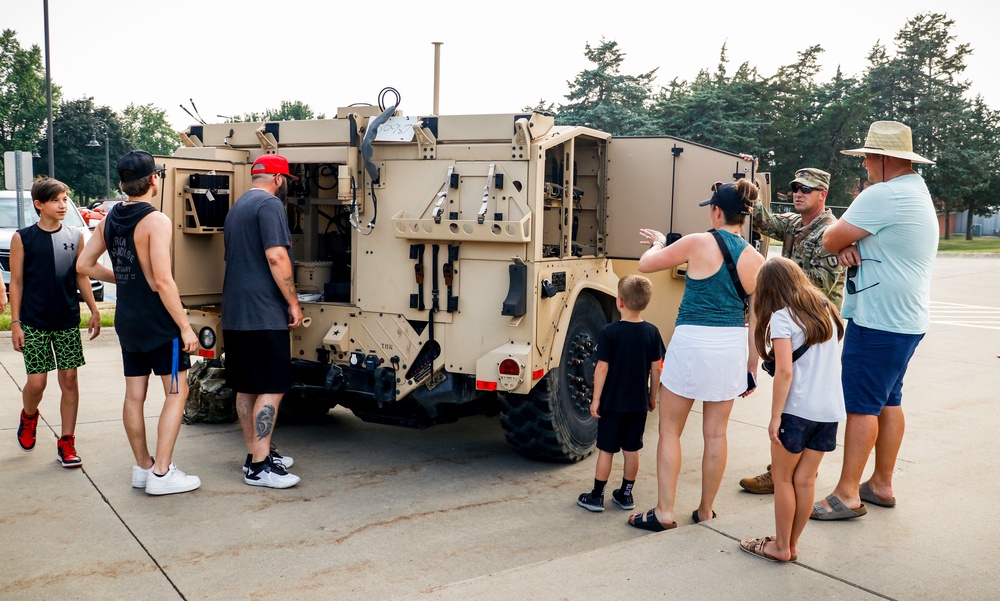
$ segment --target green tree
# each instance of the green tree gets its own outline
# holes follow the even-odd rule
[[[44,70],[41,52],[37,44],[26,50],[17,41],[15,31],[6,29],[0,34],[0,153],[14,150],[39,151],[47,117],[47,107]],[[52,85],[53,103],[60,93],[59,87]],[[0,165],[0,176],[2,176],[2,165]]]
[[[657,133],[667,134],[735,153],[745,153],[757,156],[764,152],[760,134],[763,124],[760,107],[766,96],[765,83],[755,68],[746,63],[741,64],[731,78],[727,73],[727,49],[723,44],[716,72],[701,70],[691,84],[674,80],[655,97],[651,110]]]
[[[117,190],[118,180],[116,166],[118,159],[125,153],[132,149],[130,140],[117,113],[106,106],[95,107],[92,97],[61,102],[53,119],[53,133],[55,160],[57,166],[56,177],[71,187],[74,199],[81,205],[87,204],[91,199],[107,198],[106,169],[112,190]],[[110,146],[105,154],[105,126]],[[89,146],[91,140],[95,140],[100,146]],[[42,147],[43,160],[47,152],[47,148]]]
[[[155,155],[170,155],[179,147],[179,135],[169,124],[166,117],[166,111],[151,104],[140,105],[130,104],[125,109],[121,118],[123,134],[132,148],[145,150]]]
[[[566,97],[569,102],[559,108],[556,120],[560,124],[585,125],[617,135],[637,135],[654,133],[654,126],[650,121],[648,107],[652,94],[652,83],[657,69],[636,76],[621,74],[621,68],[625,55],[616,42],[602,40],[595,48],[588,43],[585,47],[585,55],[596,67],[579,73],[576,80],[567,82],[571,90]]]
[[[954,115],[954,123],[942,129],[949,137],[943,141],[944,150],[939,157],[935,171],[945,175],[938,178],[938,191],[945,218],[945,238],[950,239],[952,213],[966,211],[966,240],[972,240],[973,216],[988,216],[1000,210],[1000,196],[995,192],[1000,184],[1000,112],[992,110],[986,106],[981,97],[976,97],[961,114]]]
[[[310,106],[300,101],[281,101],[280,107],[257,112],[252,112],[230,118],[226,122],[267,122],[297,120],[326,119],[324,114],[315,115]]]
[[[897,52],[894,58],[877,45],[869,56],[871,62],[866,79],[872,101],[873,118],[897,120],[907,124],[912,129],[914,149],[920,154],[952,166],[957,166],[957,162],[949,159],[949,154],[960,151],[954,142],[961,138],[965,124],[960,116],[970,114],[967,96],[970,83],[961,78],[965,68],[965,59],[972,52],[968,44],[957,44],[951,31],[955,22],[941,13],[921,13],[907,21],[895,38]],[[968,171],[931,167],[921,169],[931,194],[939,204],[948,207],[956,200],[947,196],[968,186],[964,182],[950,180],[969,176]]]

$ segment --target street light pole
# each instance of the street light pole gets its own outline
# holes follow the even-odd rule
[[[44,0],[43,6],[44,10],[44,34],[45,56],[46,91],[47,111],[47,126],[48,174],[50,178],[54,178],[54,149],[52,113],[52,101],[50,67],[49,26],[49,21],[48,0]]]
[[[101,120],[97,120],[95,124],[103,126],[104,136],[105,141],[104,145],[106,158],[106,199],[112,199],[112,192],[110,184],[110,154],[108,128],[106,123]],[[98,147],[102,145],[96,140],[96,132],[92,132],[92,140],[87,143],[87,147]]]

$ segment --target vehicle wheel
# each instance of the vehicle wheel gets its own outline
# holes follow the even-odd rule
[[[532,459],[567,463],[579,461],[594,452],[598,421],[590,415],[589,407],[592,397],[596,359],[594,355],[599,330],[607,323],[606,317],[597,301],[590,295],[580,295],[572,313],[559,366],[549,371],[527,395],[498,393],[501,409],[501,422],[507,440],[517,452]]]
[[[104,290],[102,287],[100,290],[94,291],[94,296],[95,302],[103,302],[104,300]]]
[[[296,424],[315,423],[327,414],[337,404],[320,395],[303,390],[292,390],[284,394],[278,413],[278,420],[283,423]]]

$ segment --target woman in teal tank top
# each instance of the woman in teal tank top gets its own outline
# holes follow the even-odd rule
[[[638,269],[644,273],[666,270],[687,263],[685,290],[678,313],[675,330],[667,349],[661,378],[659,436],[657,451],[658,502],[655,508],[629,518],[630,525],[655,532],[676,527],[674,504],[681,465],[681,435],[695,400],[703,400],[703,437],[702,500],[691,516],[696,523],[715,517],[713,505],[724,474],[727,458],[727,425],[735,396],[749,394],[747,373],[756,376],[757,362],[745,322],[744,304],[735,287],[713,233],[689,233],[667,247],[664,234],[654,230],[641,229],[640,234],[649,248],[639,260]],[[754,292],[757,273],[765,259],[742,238],[741,232],[758,193],[756,185],[742,178],[735,183],[712,186],[713,196],[699,205],[709,205],[711,225],[721,236],[735,263],[741,285],[748,295]]]

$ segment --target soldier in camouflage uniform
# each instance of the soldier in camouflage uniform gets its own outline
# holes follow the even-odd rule
[[[795,177],[790,184],[793,194],[794,206],[797,212],[777,215],[772,214],[758,201],[753,208],[753,227],[755,231],[783,242],[782,256],[790,259],[800,266],[808,278],[839,308],[843,302],[844,271],[838,264],[838,255],[826,251],[823,245],[823,234],[828,227],[837,221],[825,204],[830,180],[830,173],[814,168],[804,168],[795,172]],[[757,494],[774,494],[773,481],[769,465],[767,471],[758,476],[741,479],[740,486],[746,491]]]
[[[837,255],[825,250],[822,242],[824,230],[836,221],[830,210],[824,207],[831,175],[827,172],[812,168],[806,168],[796,171],[794,180],[790,183],[796,213],[773,215],[758,201],[753,208],[753,227],[755,231],[783,242],[782,256],[791,259],[801,267],[807,276],[838,308],[842,305],[844,280],[843,271],[838,264]]]

